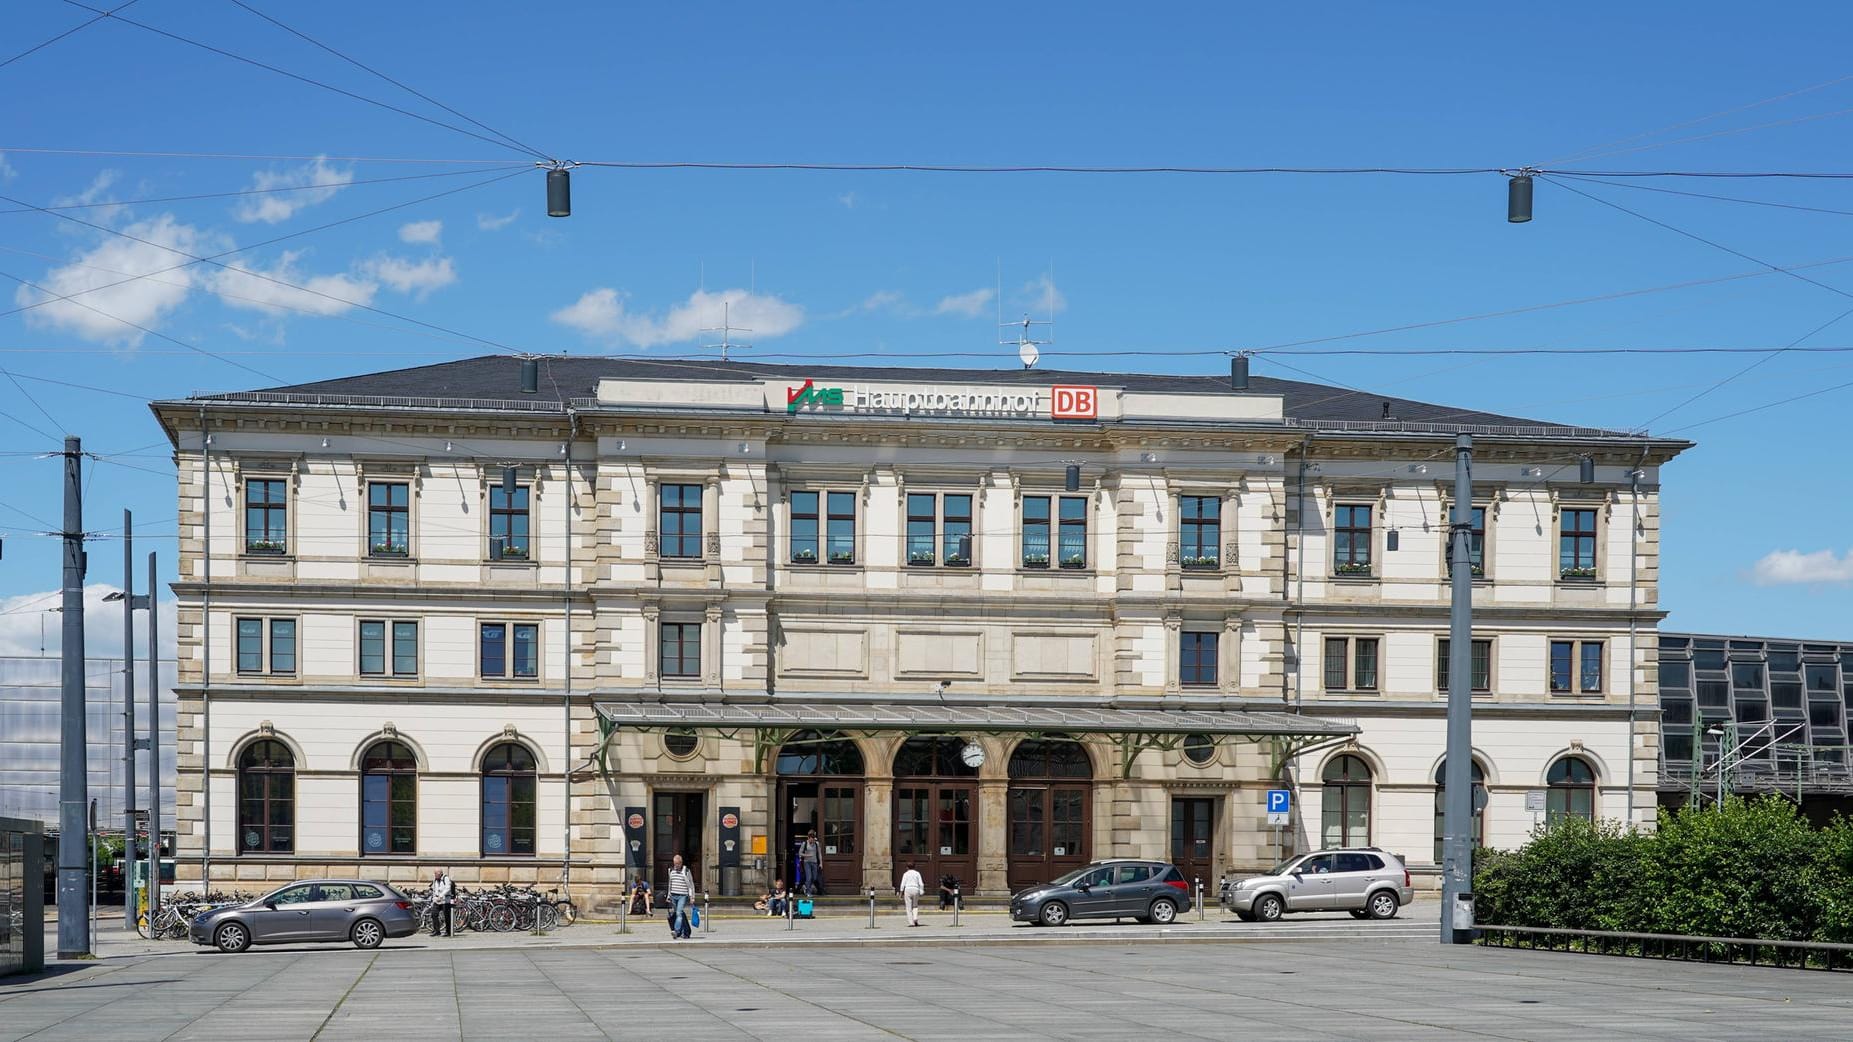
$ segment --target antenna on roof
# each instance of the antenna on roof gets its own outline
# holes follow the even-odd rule
[[[1034,320],[1026,313],[1021,320],[1005,324],[1001,319],[1001,267],[1000,263],[999,280],[998,326],[1000,330],[1014,330],[1016,335],[1006,338],[1000,337],[999,344],[1005,346],[1017,346],[1019,359],[1025,369],[1034,368],[1040,357],[1040,347],[1054,344],[1054,308],[1052,291],[1048,296],[1049,318],[1045,320]],[[1045,339],[1037,339],[1035,334],[1037,326],[1046,327]]]
[[[751,328],[730,326],[730,302],[723,301],[723,326],[702,328],[701,333],[721,333],[720,343],[701,345],[707,349],[717,349],[721,352],[720,357],[723,362],[729,360],[729,351],[735,349],[750,349],[753,345],[731,342],[730,338],[731,332],[751,332]]]

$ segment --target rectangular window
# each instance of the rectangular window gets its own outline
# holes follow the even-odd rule
[[[517,487],[511,496],[500,484],[490,486],[490,513],[489,517],[490,560],[528,560],[530,556],[529,530],[530,524],[529,506],[530,492],[528,487]]]
[[[820,555],[820,518],[819,513],[820,493],[813,491],[792,492],[790,500],[791,507],[790,558],[793,563],[817,563]]]
[[[660,624],[660,659],[662,676],[680,678],[699,678],[701,669],[700,639],[702,627],[700,623],[680,623],[666,622]]]
[[[1379,639],[1374,637],[1328,637],[1325,641],[1325,686],[1328,691],[1375,691],[1378,687],[1379,659]]]
[[[909,493],[906,497],[906,540],[907,562],[910,566],[931,566],[937,562],[937,545],[938,497],[930,493]]]
[[[1352,678],[1354,689],[1375,691],[1378,686],[1378,640],[1374,638],[1353,638],[1353,661],[1354,665]]]
[[[1213,496],[1181,496],[1179,502],[1180,532],[1179,563],[1184,568],[1217,568],[1220,563],[1220,514],[1221,498]]]
[[[361,620],[360,625],[360,672],[364,675],[388,675],[399,676],[416,676],[418,662],[417,639],[418,622],[406,620]],[[390,650],[387,644],[390,633]]]
[[[1560,513],[1560,577],[1566,579],[1594,579],[1597,573],[1596,556],[1596,509],[1562,509]]]
[[[296,621],[292,619],[270,619],[269,624],[269,671],[273,674],[294,674],[296,670]]]
[[[287,523],[286,482],[282,479],[250,479],[245,484],[245,551],[250,554],[282,555],[287,551]]]
[[[499,678],[532,679],[538,676],[538,624],[482,623],[480,627],[480,664],[482,677]]]
[[[1060,567],[1074,569],[1085,568],[1087,564],[1087,511],[1088,499],[1084,497],[1061,497],[1059,505],[1059,543]]]
[[[1600,694],[1603,690],[1603,643],[1599,641],[1562,641],[1551,641],[1549,661],[1549,687],[1552,694]]]
[[[1367,505],[1338,505],[1334,511],[1334,574],[1341,576],[1369,576],[1372,572],[1372,507]]]
[[[1491,659],[1492,641],[1475,639],[1471,643],[1471,659],[1470,690],[1474,693],[1490,692]],[[1437,690],[1445,694],[1449,691],[1450,679],[1451,639],[1439,638],[1437,644]]]
[[[1181,636],[1179,681],[1185,685],[1215,685],[1218,679],[1217,658],[1218,634],[1214,632],[1183,632]]]
[[[942,528],[944,541],[942,560],[948,566],[969,566],[972,562],[972,551],[973,497],[968,494],[947,494],[942,497],[943,524]]]
[[[1051,536],[1050,496],[1025,496],[1022,501],[1022,563],[1024,567],[1045,568],[1050,564]]]
[[[409,485],[401,482],[369,482],[368,489],[369,554],[378,557],[404,557],[409,555]]]
[[[237,668],[240,673],[258,673],[263,671],[263,620],[255,618],[239,618],[237,622]]]
[[[667,484],[660,487],[659,501],[660,556],[672,558],[699,559],[702,555],[702,486],[690,484]]]
[[[394,621],[392,625],[392,673],[397,676],[405,676],[416,675],[418,659],[417,648],[417,623],[412,621]]]
[[[831,491],[826,494],[826,532],[830,564],[852,564],[855,560],[855,549],[856,493]]]
[[[1473,507],[1470,511],[1470,531],[1469,552],[1470,574],[1477,578],[1485,575],[1485,558],[1484,554],[1486,527],[1486,507]],[[1446,571],[1448,575],[1452,576],[1453,563],[1451,547],[1443,547],[1447,554]]]
[[[1324,685],[1327,691],[1341,691],[1346,689],[1348,679],[1347,658],[1349,641],[1345,638],[1327,638],[1324,643],[1325,647],[1324,664]]]

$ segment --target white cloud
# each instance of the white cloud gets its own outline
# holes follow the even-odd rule
[[[1045,273],[1024,284],[1016,293],[1017,303],[1024,307],[1045,315],[1059,313],[1065,310],[1067,305],[1066,297],[1062,294],[1051,275]]]
[[[50,270],[39,282],[46,293],[22,285],[15,291],[15,300],[21,307],[49,301],[25,313],[28,324],[65,330],[89,341],[136,347],[145,335],[125,322],[151,327],[182,304],[201,277],[189,266],[166,272],[158,279],[140,278],[125,282],[125,276],[143,276],[187,262],[186,254],[200,255],[228,249],[222,237],[163,216],[129,225],[123,231],[147,242],[114,237],[77,256],[70,264]],[[73,300],[60,301],[55,298],[82,293]]]
[[[1770,553],[1757,561],[1751,571],[1752,582],[1764,586],[1810,584],[1853,584],[1853,551],[1839,556],[1829,549],[1806,553],[1794,550],[1779,550]]]
[[[850,191],[838,197],[838,202],[844,207],[848,209],[855,209],[859,203],[857,193]]]
[[[322,156],[294,170],[276,171],[260,171],[254,174],[252,188],[259,190],[300,187],[304,190],[289,191],[250,196],[239,203],[234,212],[235,219],[244,223],[258,222],[276,224],[288,219],[301,210],[328,200],[339,191],[340,187],[306,187],[311,186],[332,186],[352,179],[353,168],[342,169],[329,165]]]
[[[105,170],[95,175],[88,186],[78,194],[53,197],[52,206],[57,207],[84,206],[86,210],[80,217],[93,223],[112,224],[126,208],[118,205],[98,206],[93,205],[114,200],[111,190],[120,177],[119,171]],[[60,222],[60,231],[79,231],[79,227],[68,222]]]
[[[980,316],[995,298],[995,290],[988,288],[982,288],[965,293],[947,296],[940,300],[934,310],[935,314],[943,315],[950,314],[971,318]]]
[[[380,287],[377,282],[345,273],[307,276],[296,267],[302,251],[287,251],[272,268],[262,269],[239,261],[211,276],[210,287],[227,306],[277,315],[287,310],[321,316],[341,314],[357,306],[370,305]]]
[[[410,244],[426,244],[435,245],[440,242],[444,223],[439,219],[407,223],[399,228],[400,241]]]
[[[476,217],[477,229],[485,231],[496,231],[506,227],[514,222],[520,216],[520,210],[516,209],[506,215],[500,216],[478,213]]]
[[[800,326],[804,319],[803,308],[774,296],[757,294],[739,288],[714,292],[699,290],[661,316],[626,311],[624,295],[612,288],[596,288],[584,294],[576,302],[549,315],[553,321],[576,330],[590,338],[627,343],[641,348],[690,341],[699,337],[703,328],[720,326],[724,313],[733,326],[750,329],[747,339],[766,339],[786,335]]]
[[[0,151],[0,180],[11,180],[18,175],[15,168],[9,164],[4,153]]]
[[[0,655],[36,655],[40,653],[42,631],[46,655],[57,655],[62,647],[62,615],[46,611],[61,606],[61,592],[56,590],[0,598]],[[123,649],[122,608],[120,602],[105,603],[103,597],[120,589],[109,584],[91,584],[84,587],[85,627],[85,653],[87,658],[119,657]],[[161,598],[157,603],[162,615],[160,630],[164,658],[174,655],[175,601]],[[138,613],[135,622],[137,656],[146,654],[146,615]]]
[[[415,262],[403,258],[381,255],[363,264],[362,271],[402,294],[414,294],[421,299],[435,290],[454,283],[457,279],[452,260],[448,257],[434,257]]]

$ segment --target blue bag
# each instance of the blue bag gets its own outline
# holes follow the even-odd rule
[[[807,919],[813,918],[814,909],[814,905],[813,901],[807,898],[799,898],[796,904],[796,918]]]
[[[701,919],[699,909],[691,903],[688,910],[688,914],[690,929],[699,928]]]

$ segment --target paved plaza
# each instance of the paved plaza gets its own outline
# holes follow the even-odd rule
[[[714,933],[671,945],[655,928],[621,938],[611,926],[583,924],[544,939],[515,935],[398,941],[375,953],[334,946],[259,949],[234,957],[168,943],[153,955],[109,945],[96,963],[62,964],[51,976],[0,986],[0,1042],[76,1039],[678,1039],[923,1039],[1369,1039],[1847,1039],[1853,1030],[1853,981],[1845,975],[1435,945],[1428,922],[1377,924],[1311,918],[1269,929],[1214,920],[1182,924],[1167,935],[1139,925],[1023,930],[976,916],[973,927],[908,929],[823,919],[788,937],[767,924],[722,920]]]

